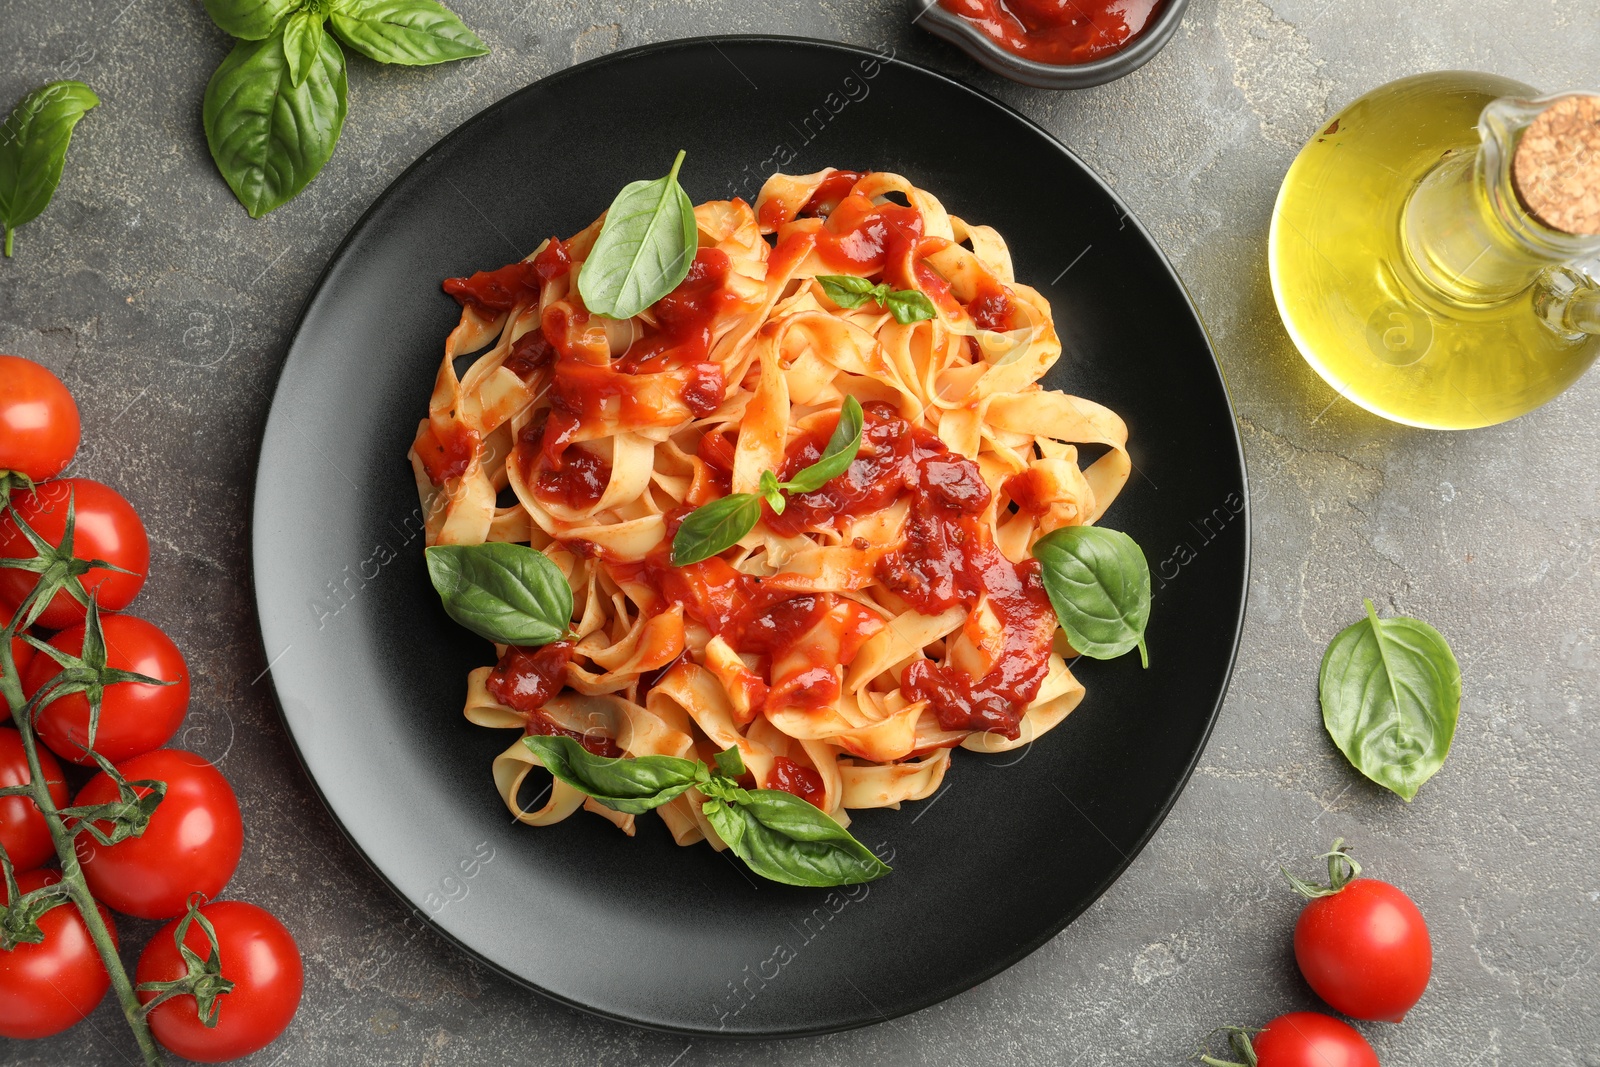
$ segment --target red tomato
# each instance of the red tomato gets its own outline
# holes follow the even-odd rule
[[[132,682],[114,683],[104,689],[94,749],[115,764],[161,747],[178,731],[190,699],[190,677],[181,651],[159,628],[144,620],[130,616],[106,615],[101,620],[109,666],[176,683],[165,687]],[[70,694],[45,705],[38,719],[38,732],[48,746],[61,757],[81,765],[94,765],[86,750],[90,710],[86,695]],[[61,671],[60,666],[47,655],[36,655],[24,679],[24,693],[30,698]],[[49,642],[55,649],[74,655],[81,653],[85,629],[81,624],[58,634]]]
[[[1333,894],[1312,899],[1300,914],[1294,933],[1294,950],[1301,972],[1316,993],[1336,1010],[1357,1019],[1399,1022],[1421,997],[1431,975],[1432,951],[1428,929],[1420,910],[1399,888],[1373,878],[1358,877]]]
[[[125,574],[94,567],[81,578],[87,592],[97,592],[102,611],[117,612],[129,605],[142,587],[149,564],[149,544],[143,524],[130,504],[113,489],[87,478],[70,478],[44,484],[31,491],[13,494],[12,503],[21,518],[49,544],[59,546],[64,531],[69,497],[75,500],[75,529],[73,554],[82,560],[99,559],[134,573]],[[57,593],[37,621],[45,629],[60,630],[84,621],[85,608],[63,590]],[[37,574],[19,569],[0,569],[0,604],[9,612],[21,604],[37,582]],[[0,557],[29,558],[37,554],[9,514],[0,519]]]
[[[1312,1012],[1294,1012],[1275,1018],[1252,1039],[1259,1067],[1381,1067],[1376,1054],[1363,1036],[1348,1024],[1328,1016]]]
[[[188,897],[195,891],[214,898],[232,877],[242,853],[243,833],[241,815],[235,795],[220,772],[201,756],[175,749],[162,749],[134,758],[116,767],[127,781],[156,780],[167,782],[167,791],[142,836],[104,847],[86,833],[76,837],[77,853],[90,889],[95,897],[117,911],[142,918],[167,919],[185,914]],[[105,803],[117,799],[117,789],[103,772],[89,781],[74,799],[77,805]]]
[[[76,906],[67,903],[51,909],[37,920],[45,939],[37,944],[20,944],[8,952],[0,951],[0,1035],[9,1038],[42,1038],[64,1031],[89,1014],[101,1002],[111,983]],[[19,889],[25,893],[60,880],[58,870],[35,870],[17,875]],[[117,934],[111,917],[102,906],[99,910],[115,941]],[[4,884],[0,881],[0,901],[10,902]]]
[[[224,901],[203,906],[200,911],[212,924],[216,932],[222,976],[235,984],[233,989],[218,996],[216,1027],[207,1029],[200,1020],[194,997],[180,994],[151,1010],[147,1020],[160,1044],[188,1060],[209,1063],[244,1057],[268,1045],[286,1029],[297,1009],[303,991],[303,965],[297,945],[288,930],[267,911],[245,902]],[[177,920],[158,931],[140,956],[134,982],[171,981],[186,975],[186,966],[175,943]],[[184,944],[204,959],[209,955],[209,944],[199,923],[192,923],[185,934]],[[142,1003],[155,997],[153,990],[138,993]]]
[[[78,410],[72,397],[59,378],[42,365],[20,357],[0,354],[0,471],[17,471],[36,481],[42,481],[58,475],[70,462],[80,442],[81,428]]]
[[[25,871],[43,864],[56,855],[44,817],[35,803],[27,797],[13,796],[0,799],[0,842],[16,870]],[[32,780],[21,737],[16,729],[0,727],[0,788],[25,784]],[[38,759],[53,802],[58,808],[65,806],[69,796],[60,765],[47,749],[38,749]]]

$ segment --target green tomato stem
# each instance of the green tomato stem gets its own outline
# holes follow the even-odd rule
[[[61,866],[62,878],[106,969],[124,1015],[139,1047],[146,1067],[162,1067],[164,1060],[145,1019],[132,984],[123,966],[114,941],[86,883],[76,853],[73,834],[69,832],[49,793],[48,784],[38,757],[36,738],[23,710],[26,704],[11,648],[8,626],[4,641],[0,639],[0,687],[4,692],[12,718],[20,734],[29,767],[31,797],[44,817]],[[10,229],[7,233],[7,252],[9,256]]]

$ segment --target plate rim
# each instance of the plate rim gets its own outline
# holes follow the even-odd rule
[[[262,527],[260,488],[268,458],[268,442],[283,431],[278,399],[284,379],[310,353],[297,350],[304,326],[334,273],[343,266],[349,248],[387,201],[433,154],[541,87],[637,56],[733,44],[763,44],[830,52],[904,67],[998,109],[1019,122],[1079,167],[1116,205],[1153,250],[1160,265],[1184,297],[1223,395],[1242,497],[1242,581],[1233,622],[1234,633],[1218,693],[1190,759],[1159,806],[1155,819],[1131,846],[1119,849],[1120,859],[1079,906],[1063,910],[1059,920],[986,966],[947,981],[931,994],[855,1022],[741,1031],[678,1026],[643,1020],[574,999],[544,987],[487,958],[438,923],[391,880],[355,839],[309,766],[273,676],[269,690],[291,752],[314,796],[351,850],[408,912],[473,962],[550,1001],[594,1017],[648,1031],[729,1041],[806,1038],[870,1027],[919,1012],[979,986],[1044,947],[1101,898],[1124,875],[1166,821],[1205,753],[1229,692],[1243,638],[1253,558],[1253,524],[1248,469],[1236,409],[1224,370],[1195,300],[1164,249],[1111,185],[1056,135],[1003,100],[943,72],[872,48],[838,41],[779,34],[709,34],[653,42],[610,53],[554,71],[504,95],[468,117],[425,149],[378,193],[337,244],[298,309],[272,389],[250,485],[250,516],[246,542],[250,563],[248,579],[262,659],[271,675],[268,621],[256,592],[261,565],[258,532]]]

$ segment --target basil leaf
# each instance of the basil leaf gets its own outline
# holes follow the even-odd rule
[[[506,543],[487,543],[475,545],[430,546],[425,553],[430,578],[448,614],[461,625],[490,641],[525,647],[544,645],[563,638],[568,630],[573,609],[572,591],[563,573],[544,554],[526,546]]]
[[[743,775],[746,769],[740,751],[737,747],[731,747],[716,754],[715,761],[718,773],[730,779],[736,779]]]
[[[283,44],[291,85],[298,88],[303,85],[307,76],[317,60],[325,31],[323,25],[323,16],[307,10],[300,10],[291,15],[284,27]]]
[[[281,32],[263,40],[238,42],[211,78],[205,93],[203,120],[210,151],[220,172],[252,218],[258,218],[292,199],[315,177],[334,152],[347,111],[347,87],[344,57],[334,40],[324,32],[320,36],[317,54],[301,85],[293,84]]]
[[[207,12],[219,28],[235,37],[248,40],[258,40],[271,36],[287,14],[300,6],[303,0],[203,0]]]
[[[786,498],[782,491],[783,487],[771,471],[763,471],[760,478],[759,489],[759,494],[767,503],[776,514],[782,514],[786,506]]]
[[[1144,667],[1149,665],[1144,636],[1150,611],[1151,583],[1147,560],[1138,545],[1124,533],[1092,526],[1070,526],[1058,529],[1037,541],[1032,554],[1040,563],[1044,586],[1058,618],[1074,649],[1090,658],[1111,659],[1138,647]]]
[[[863,428],[863,412],[859,401],[853,396],[846,396],[841,408],[838,423],[819,460],[798,472],[795,478],[783,484],[782,488],[799,493],[814,492],[830,480],[846,471],[859,452]]]
[[[708,775],[708,770],[702,762],[669,756],[655,755],[632,758],[607,758],[590,753],[573,737],[530,735],[522,740],[552,775],[609,808],[628,814],[642,814],[675,798]]]
[[[486,54],[490,50],[452,11],[434,0],[339,0],[331,13],[332,28],[348,45],[372,59],[386,64],[427,65]]]
[[[673,290],[686,277],[697,249],[698,231],[692,202],[676,180],[686,153],[680,150],[667,177],[650,181],[639,181],[626,185],[609,207],[602,229],[580,271],[577,285],[589,311],[616,319],[630,319]]]
[[[1458,722],[1461,693],[1460,668],[1447,642],[1437,630],[1421,620],[1404,617],[1379,619],[1369,599],[1366,618],[1339,633],[1327,647],[1322,663],[1319,684],[1324,723],[1332,739],[1359,772],[1410,802],[1422,784],[1439,770],[1448,754]]]
[[[697,508],[686,517],[674,536],[671,554],[671,561],[676,567],[698,562],[720,553],[738,542],[753,529],[759,519],[761,498],[752,494],[732,494]]]
[[[905,324],[933,319],[936,315],[936,310],[930,298],[917,289],[891,291],[883,302],[898,323]]]
[[[875,285],[865,278],[846,275],[820,275],[815,278],[830,300],[841,308],[850,309],[859,308],[870,300],[881,302],[881,297],[889,292],[886,284]]]
[[[54,81],[25,95],[0,129],[0,224],[4,230],[4,256],[12,257],[14,230],[37,217],[48,206],[58,186],[73,128],[86,112],[99,104],[99,98],[89,87],[78,81]]]
[[[739,792],[728,799],[715,798],[705,801],[701,810],[732,851],[756,874],[773,881],[797,886],[826,887],[871,881],[890,872],[889,868],[828,815],[806,801],[781,790],[759,789]]]

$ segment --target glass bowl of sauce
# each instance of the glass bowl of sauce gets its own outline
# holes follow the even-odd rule
[[[1123,76],[1143,65],[1168,42],[1180,23],[1189,0],[909,0],[917,24],[958,46],[990,70],[1019,82],[1039,88],[1082,88],[1102,84]]]

